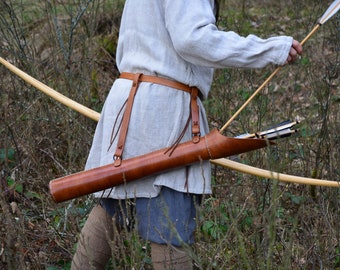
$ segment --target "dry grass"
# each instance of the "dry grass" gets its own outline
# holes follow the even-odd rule
[[[49,180],[82,170],[91,144],[95,123],[57,103],[19,79],[4,68],[0,66],[0,163],[1,167],[0,220],[0,269],[68,269],[79,231],[93,202],[91,198],[87,197],[56,205],[51,199],[48,189]],[[213,167],[214,194],[204,199],[197,237],[197,243],[193,248],[197,269],[340,269],[339,189],[281,183],[234,172],[218,167]],[[122,1],[27,1],[0,1],[0,55],[26,72],[67,96],[99,112],[112,83],[117,76],[115,65],[115,51]],[[287,119],[301,118],[299,136],[278,141],[277,147],[240,156],[240,161],[260,167],[291,174],[339,181],[340,147],[339,143],[340,101],[339,79],[340,17],[336,16],[328,22],[305,44],[303,58],[296,64],[283,68],[264,90],[229,127],[226,133],[231,136],[260,130]],[[243,35],[254,33],[264,37],[277,34],[293,35],[301,41],[327,8],[327,3],[316,1],[247,1],[223,0],[219,27],[236,31]],[[210,97],[205,103],[212,128],[221,126],[274,69],[269,67],[263,70],[243,70],[227,69],[217,71]],[[133,241],[121,240],[118,249],[123,259],[113,262],[117,268],[150,268],[144,244],[134,234]]]

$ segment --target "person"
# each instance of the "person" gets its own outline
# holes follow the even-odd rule
[[[118,166],[127,159],[148,153],[163,148],[171,148],[178,143],[192,140],[209,132],[208,124],[202,101],[207,98],[212,83],[214,69],[230,67],[243,68],[262,68],[270,64],[281,65],[294,62],[302,52],[302,44],[288,36],[279,36],[263,39],[253,35],[243,37],[232,31],[220,31],[216,25],[217,1],[209,0],[190,1],[176,0],[126,0],[122,16],[116,58],[117,66],[122,76],[115,81],[105,102],[102,113],[95,132],[92,146],[87,160],[86,169],[113,163]],[[82,230],[72,264],[72,269],[104,269],[111,256],[111,242],[117,229],[126,226],[127,214],[132,212],[139,235],[143,239],[150,242],[153,269],[192,269],[192,259],[186,248],[194,243],[196,212],[203,194],[211,194],[210,169],[210,161],[202,161],[193,164],[136,180],[95,194],[99,202],[92,210]]]

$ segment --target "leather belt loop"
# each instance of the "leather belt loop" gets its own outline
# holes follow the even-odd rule
[[[140,73],[136,73],[138,74],[133,74],[133,81],[132,85],[127,102],[125,111],[123,117],[118,141],[116,151],[114,155],[114,166],[117,167],[121,165],[122,159],[122,155],[127,135],[132,109],[134,98],[136,94],[142,74]]]

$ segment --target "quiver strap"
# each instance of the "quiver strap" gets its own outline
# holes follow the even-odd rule
[[[133,81],[129,96],[127,102],[125,111],[123,117],[120,133],[117,145],[116,151],[114,155],[114,166],[121,166],[122,156],[127,135],[128,127],[131,115],[134,98],[136,94],[140,80],[140,78],[142,74],[138,73],[137,74],[133,74],[133,78],[132,79]]]

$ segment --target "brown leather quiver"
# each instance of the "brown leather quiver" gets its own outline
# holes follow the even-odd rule
[[[234,155],[262,148],[270,144],[268,141],[260,139],[239,139],[226,137],[220,134],[216,129],[205,136],[200,138],[199,142],[195,144],[191,141],[179,144],[171,154],[167,153],[168,148],[161,149],[147,154],[129,159],[123,160],[120,166],[116,167],[112,164],[107,165],[84,171],[50,181],[49,186],[51,194],[55,202],[61,202],[106,189],[128,182],[176,168],[204,160],[215,159]]]

